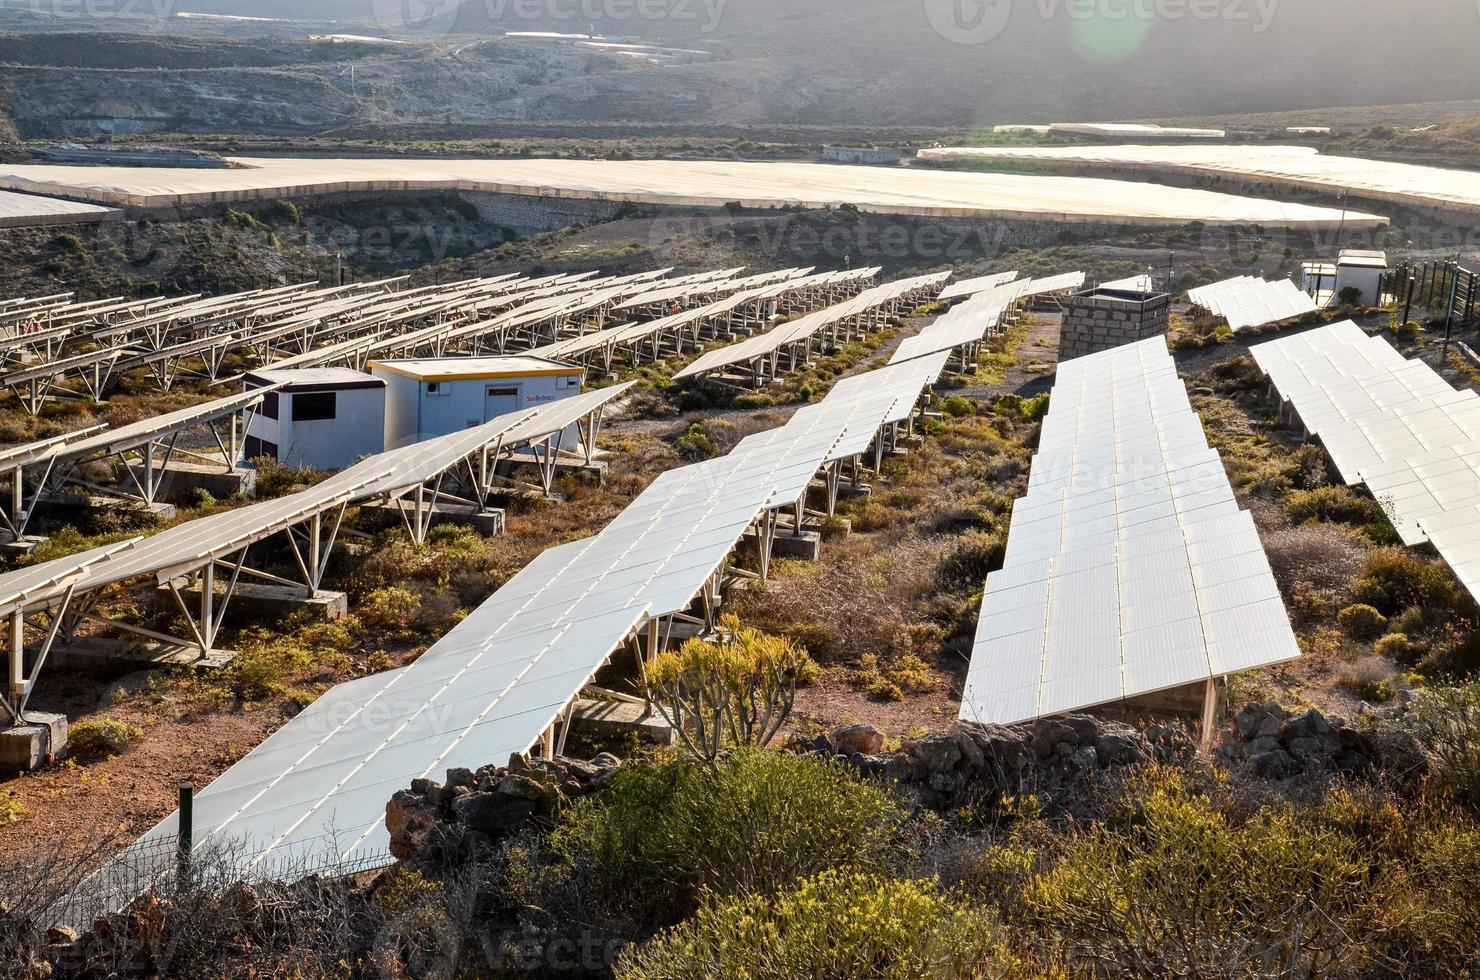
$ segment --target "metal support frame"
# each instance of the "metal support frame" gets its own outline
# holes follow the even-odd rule
[[[17,608],[10,617],[8,669],[5,691],[0,697],[0,706],[15,725],[23,724],[24,713],[40,674],[60,632],[64,620],[67,616],[75,593],[75,584],[66,591],[56,606],[37,611],[35,615],[47,617],[43,622],[31,624],[43,634],[40,643],[34,648],[35,661],[28,674],[25,663],[27,651],[25,640],[26,614],[24,608]]]
[[[1210,678],[1205,682],[1204,699],[1201,720],[1200,752],[1205,755],[1211,752],[1218,725],[1221,703],[1219,687],[1219,678]]]

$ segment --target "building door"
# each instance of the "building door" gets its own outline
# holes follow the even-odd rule
[[[486,386],[485,391],[485,402],[484,421],[489,421],[496,417],[516,411],[520,408],[519,394],[521,390],[516,386],[512,387]]]

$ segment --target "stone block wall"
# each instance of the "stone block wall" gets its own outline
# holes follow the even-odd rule
[[[1147,294],[1114,290],[1086,290],[1064,300],[1059,359],[1064,361],[1157,336],[1166,335],[1171,297],[1165,293]]]

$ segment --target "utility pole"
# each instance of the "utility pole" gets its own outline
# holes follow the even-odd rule
[[[1339,196],[1341,203],[1341,213],[1334,253],[1335,257],[1339,259],[1341,247],[1344,237],[1344,229],[1347,207],[1347,191],[1342,191]]]

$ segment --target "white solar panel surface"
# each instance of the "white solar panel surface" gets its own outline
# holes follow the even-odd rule
[[[964,280],[949,284],[941,292],[937,298],[941,301],[948,301],[965,297],[1014,281],[1018,278],[1017,272],[1002,272]]]
[[[1292,659],[1300,652],[1251,516],[1238,509],[1217,453],[1210,449],[1161,338],[1062,363],[1030,478],[1030,492],[1014,507],[1005,567],[988,579],[960,715],[965,720],[1007,724],[1078,710]]]
[[[1406,544],[1432,543],[1465,586],[1478,596],[1474,538],[1474,502],[1480,499],[1480,396],[1472,390],[1457,390],[1422,360],[1406,360],[1389,344],[1348,321],[1252,347],[1252,355],[1311,435],[1318,437],[1345,483],[1365,483]]]
[[[799,413],[781,428],[747,438],[728,455],[662,474],[598,535],[547,550],[410,666],[335,687],[197,795],[194,815],[197,847],[228,839],[263,873],[307,859],[352,865],[382,856],[389,842],[382,818],[386,801],[415,777],[436,776],[449,767],[476,768],[529,749],[630,633],[652,616],[685,610],[763,508],[785,506],[798,498],[854,425],[874,433],[880,422],[854,403],[885,407],[875,393],[886,388],[897,397],[917,397],[930,366],[925,360],[890,370],[873,384],[858,381]],[[145,835],[146,841],[175,833],[174,815]]]
[[[1318,309],[1317,302],[1288,279],[1273,281],[1244,276],[1189,290],[1190,302],[1226,319],[1233,331],[1238,331],[1281,322],[1314,312]]]

